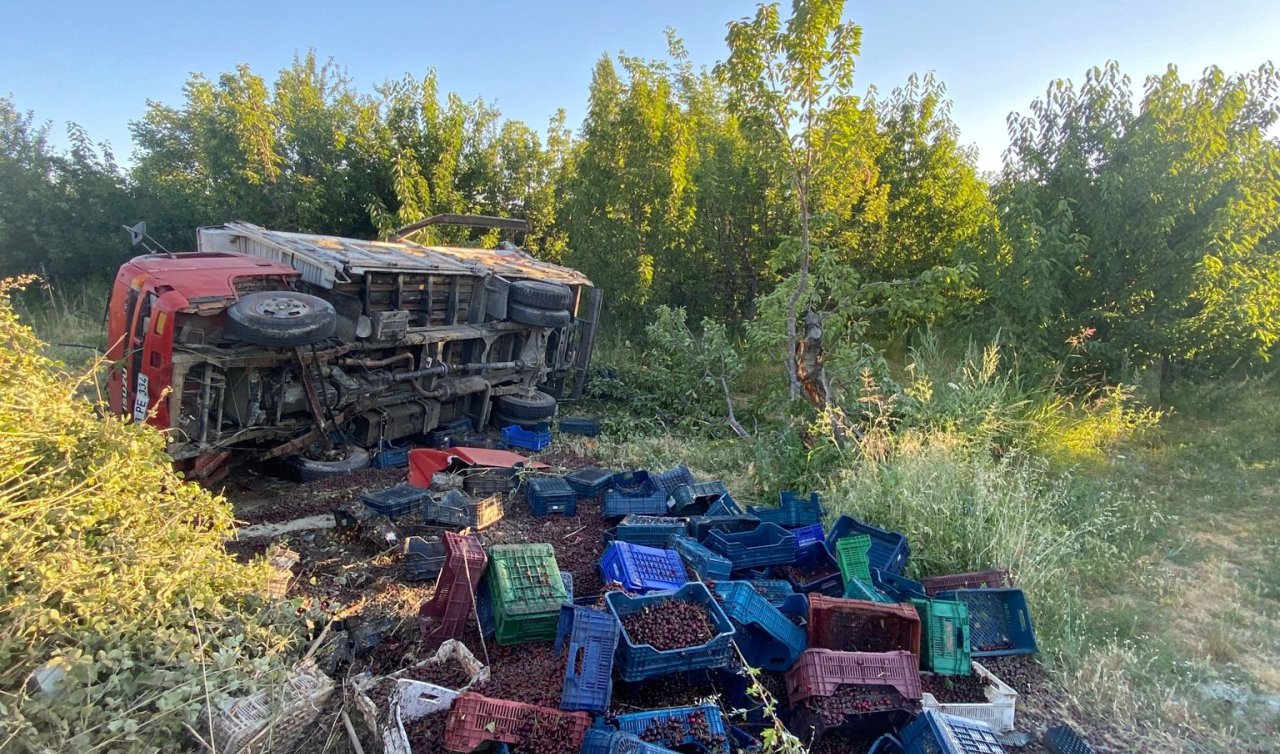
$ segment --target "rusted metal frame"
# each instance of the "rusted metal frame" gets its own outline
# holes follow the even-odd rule
[[[489,216],[444,213],[429,217],[398,229],[389,236],[388,241],[400,241],[413,232],[429,226],[441,224],[483,228],[492,228],[528,232],[529,228],[528,222],[522,219],[504,218]]]
[[[574,381],[571,397],[575,401],[581,398],[585,387],[587,375],[589,370],[594,343],[598,329],[603,300],[603,290],[594,287],[591,291],[587,304],[588,315],[585,321],[589,325],[584,332],[580,332],[576,358]],[[578,323],[580,328],[584,322],[584,318],[579,318]]]
[[[448,313],[446,320],[446,324],[450,326],[454,326],[458,324],[459,304],[459,276],[451,276],[450,281],[447,309]]]
[[[320,441],[326,450],[333,448],[332,443],[327,431],[327,422],[324,416],[324,411],[319,399],[313,377],[303,357],[305,350],[301,347],[296,347],[295,353],[308,404],[316,429],[320,434]]]

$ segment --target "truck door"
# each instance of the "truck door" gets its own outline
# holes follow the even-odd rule
[[[153,292],[130,287],[121,293],[125,296],[122,310],[112,311],[108,330],[113,342],[108,343],[108,356],[114,362],[108,384],[110,406],[115,414],[123,416],[131,416],[137,421],[145,421],[151,396],[149,377],[143,372],[145,343],[155,296]]]

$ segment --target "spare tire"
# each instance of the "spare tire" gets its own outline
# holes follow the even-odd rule
[[[333,461],[317,461],[302,455],[289,456],[285,462],[299,481],[307,482],[347,474],[368,467],[370,460],[370,455],[366,450],[352,446],[348,446],[346,458]]]
[[[549,418],[555,415],[557,406],[556,398],[544,392],[535,390],[531,396],[519,394],[499,395],[494,400],[494,407],[495,413],[511,419],[522,420],[541,420]]]
[[[544,429],[548,429],[551,417],[536,418],[523,418],[513,417],[497,411],[494,411],[491,415],[490,422],[492,426],[498,429],[502,429],[514,425],[519,426],[528,430],[534,430],[541,424]]]
[[[538,308],[524,304],[509,302],[507,308],[508,319],[512,322],[540,327],[565,327],[571,323],[571,314],[566,310],[553,310]]]
[[[531,307],[550,310],[567,310],[571,308],[574,302],[574,295],[573,290],[565,286],[544,281],[530,280],[523,280],[512,283],[508,293],[508,301],[523,304]]]
[[[291,291],[262,291],[245,295],[227,309],[226,333],[248,343],[271,347],[290,347],[314,344],[334,335],[337,321],[336,311],[330,302],[318,297]]]

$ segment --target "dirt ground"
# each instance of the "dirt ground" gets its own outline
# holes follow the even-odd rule
[[[417,610],[434,593],[434,581],[405,582],[399,547],[383,548],[332,526],[326,513],[357,500],[362,493],[403,483],[405,469],[366,470],[344,477],[300,484],[253,472],[242,474],[224,492],[233,503],[244,528],[314,518],[323,528],[296,529],[229,543],[227,549],[245,560],[262,554],[279,542],[301,555],[286,597],[306,601],[338,618],[356,616],[367,625],[383,625],[383,639],[371,651],[344,664],[339,672],[340,689],[349,689],[351,679],[366,671],[376,677],[397,671],[433,654],[439,646],[418,641]],[[521,493],[506,499],[504,519],[477,534],[484,545],[547,542],[555,548],[559,567],[573,575],[575,597],[601,593],[603,587],[597,567],[608,523],[600,516],[598,501],[579,501],[576,515],[535,518]],[[1009,751],[1045,752],[1038,739],[1045,728],[1064,720],[1078,727],[1098,752],[1122,752],[1106,721],[1093,719],[1049,684],[1039,664],[1030,658],[986,658],[982,663],[1018,691],[1017,729],[1031,734],[1029,744]],[[492,696],[556,707],[564,661],[552,654],[550,644],[503,647],[482,639],[473,618],[462,640],[478,659],[489,664],[492,678],[474,689]],[[683,704],[719,695],[728,713],[732,708],[714,682],[668,679],[641,684],[615,683],[613,714]],[[367,753],[382,750],[353,705],[349,693],[336,692],[294,752],[355,752],[339,716],[345,706]],[[445,716],[433,714],[409,731],[421,751],[437,748]],[[596,463],[591,458],[559,450],[538,456],[558,474]],[[813,751],[865,752],[869,741],[831,736]],[[438,533],[441,529],[427,525],[414,513],[395,520],[402,535]],[[780,676],[766,685],[781,689]]]

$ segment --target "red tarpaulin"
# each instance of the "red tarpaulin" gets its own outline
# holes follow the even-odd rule
[[[528,459],[516,453],[504,450],[470,447],[457,447],[446,450],[424,449],[413,449],[408,452],[409,484],[425,488],[430,487],[434,474],[445,470],[456,460],[468,465],[475,466],[507,468],[520,467],[544,469],[550,467],[546,464]]]

